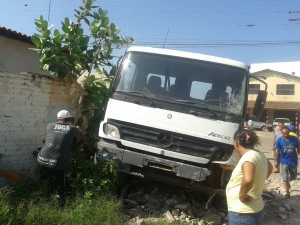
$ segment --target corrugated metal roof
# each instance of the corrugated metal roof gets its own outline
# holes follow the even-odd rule
[[[21,41],[26,43],[33,44],[31,40],[31,37],[16,31],[3,27],[0,26],[0,35],[1,35]]]
[[[267,101],[264,108],[267,109],[287,110],[299,110],[300,108],[300,102],[283,102]],[[249,101],[248,104],[248,108],[254,108],[255,101]]]

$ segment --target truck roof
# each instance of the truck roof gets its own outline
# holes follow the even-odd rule
[[[186,58],[200,60],[210,62],[218,63],[242,68],[246,70],[249,70],[249,66],[246,64],[242,62],[233,60],[226,58],[219,57],[208,55],[190,52],[174,50],[162,48],[145,47],[139,46],[131,46],[127,51],[127,52],[132,51],[150,53],[173,56]]]

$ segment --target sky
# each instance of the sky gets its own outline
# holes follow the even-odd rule
[[[101,0],[96,0],[96,5],[108,11],[108,17],[121,31],[121,35],[133,37],[134,41],[133,45],[156,47],[187,51],[228,58],[244,62],[248,64],[259,63],[285,62],[300,61],[300,0],[294,0],[194,0]],[[0,0],[0,26],[29,35],[36,33],[34,21],[42,15],[57,29],[61,30],[61,22],[66,17],[74,21],[74,10],[82,4],[82,0]],[[124,53],[125,49],[114,52],[114,56],[118,57]]]

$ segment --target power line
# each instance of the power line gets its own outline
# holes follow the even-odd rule
[[[175,42],[177,43],[171,42],[166,43],[162,42],[137,42],[130,45],[145,46],[160,46],[164,45],[169,47],[184,48],[205,47],[255,47],[276,46],[285,46],[289,45],[291,46],[300,45],[300,41],[276,41],[272,42],[262,41],[261,42],[257,41],[252,41],[254,42],[238,42],[240,43],[234,42],[226,42],[228,43],[222,42],[224,43],[218,42],[196,42],[192,43],[182,42]]]
[[[48,20],[46,21],[49,21],[50,14],[51,10],[51,0],[49,1],[48,14]]]

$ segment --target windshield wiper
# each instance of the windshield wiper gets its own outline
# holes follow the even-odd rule
[[[203,103],[199,103],[194,105],[196,106],[194,107],[202,108],[200,109],[205,109],[207,111],[211,114],[215,116],[216,116],[217,119],[221,119],[221,116],[220,118],[219,114],[212,110]],[[201,115],[202,112],[197,111],[193,110],[190,110],[189,113],[193,115],[197,116]]]
[[[145,94],[145,93],[137,91],[116,91],[119,92],[129,94],[134,94],[139,96],[143,96],[146,99],[151,103],[150,106],[153,107],[162,108],[161,106],[156,103],[150,98],[146,95]],[[135,99],[131,102],[138,104],[139,104],[141,103],[137,100]]]
[[[193,104],[197,104],[195,102],[187,100],[181,99],[177,99],[175,101],[180,103]]]

